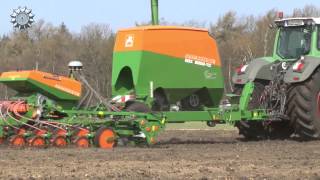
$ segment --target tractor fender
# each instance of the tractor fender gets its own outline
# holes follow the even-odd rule
[[[263,58],[259,58],[255,59],[250,62],[249,62],[248,66],[243,74],[239,74],[235,73],[232,78],[233,85],[234,84],[246,84],[247,82],[251,82],[255,80],[256,79],[270,80],[272,79],[272,75],[270,69],[270,67],[273,63],[273,61],[269,60],[272,58],[265,57]]]
[[[302,72],[294,72],[292,66],[290,66],[286,73],[284,77],[284,82],[287,83],[294,83],[301,82],[307,80],[320,65],[320,58],[317,57],[305,56],[303,62],[304,60],[304,66],[302,70]]]

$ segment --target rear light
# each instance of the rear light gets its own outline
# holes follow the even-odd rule
[[[294,72],[298,72],[301,73],[305,65],[303,61],[299,61],[295,63],[292,68]]]
[[[244,74],[248,66],[249,65],[242,65],[237,68],[236,69],[236,73],[239,75]]]

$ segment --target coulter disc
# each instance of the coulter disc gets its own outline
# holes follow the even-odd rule
[[[66,137],[67,135],[67,130],[61,129],[56,129],[54,133],[54,134],[58,136],[62,136]]]
[[[74,134],[74,136],[79,137],[87,136],[88,135],[90,131],[87,129],[77,129]]]
[[[21,147],[25,146],[26,142],[25,138],[21,135],[15,135],[11,137],[9,141],[12,146],[15,147]]]
[[[32,138],[28,139],[28,142],[29,146],[40,148],[41,148],[45,147],[46,143],[45,139],[43,137],[39,136],[33,136],[35,137],[30,137]]]
[[[5,139],[6,138],[2,137],[0,139],[0,145],[4,143]]]
[[[52,138],[51,141],[52,145],[56,147],[63,148],[61,147],[65,147],[67,146],[67,142],[66,137],[62,136],[56,136]]]
[[[77,137],[74,141],[75,145],[79,148],[86,148],[90,147],[90,142],[88,138],[83,136],[81,137]]]

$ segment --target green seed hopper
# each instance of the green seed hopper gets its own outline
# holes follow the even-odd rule
[[[181,109],[200,109],[201,106],[213,107],[217,107],[222,97],[224,85],[223,80],[220,60],[216,42],[205,29],[200,29],[184,27],[156,26],[149,26],[145,27],[139,27],[130,29],[120,30],[117,35],[114,53],[112,77],[113,96],[122,95],[128,93],[132,93],[139,99],[147,102],[152,101],[154,110],[162,110],[171,105],[176,105],[181,106]]]

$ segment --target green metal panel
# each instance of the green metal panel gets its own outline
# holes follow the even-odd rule
[[[250,101],[252,93],[253,93],[254,88],[254,84],[253,82],[249,82],[247,83],[246,83],[241,94],[240,100],[239,107],[241,111],[244,111],[248,109],[248,105]]]
[[[248,66],[244,74],[239,74],[235,73],[232,78],[232,82],[235,84],[244,84],[250,81],[253,81],[258,78],[258,79],[262,79],[269,80],[272,78],[271,75],[272,71],[271,73],[269,66],[277,59],[275,59],[271,57],[265,57],[261,58],[253,59],[250,63],[249,61]]]
[[[122,95],[129,91],[134,89],[137,95],[143,97],[150,96],[150,82],[153,82],[153,90],[162,87],[167,94],[170,102],[174,102],[187,96],[204,87],[208,88],[211,100],[217,105],[222,98],[224,85],[221,67],[209,67],[187,63],[182,59],[145,51],[131,51],[129,52],[115,52],[113,60],[112,87],[113,96],[118,95]],[[134,87],[131,89],[119,87],[119,73],[125,68],[131,68],[133,83]],[[131,78],[130,76],[125,78]]]

